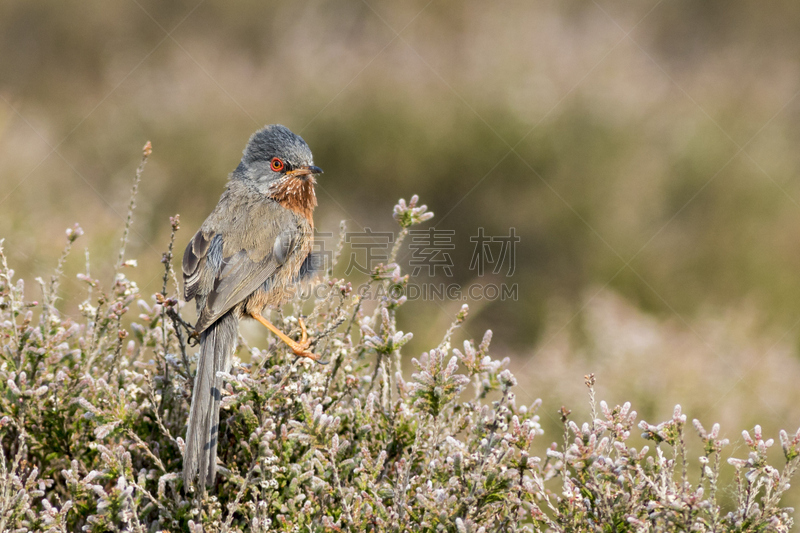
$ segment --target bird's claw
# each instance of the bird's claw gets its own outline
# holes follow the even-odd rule
[[[300,344],[306,344],[306,349],[310,343],[308,339],[307,329],[304,321],[304,317],[300,316],[298,319],[298,323],[301,330],[301,337]]]
[[[304,317],[300,316],[298,319],[298,324],[301,331],[301,339],[293,348],[293,353],[299,357],[305,357],[313,360],[317,363],[323,365],[327,365],[327,362],[321,361],[320,357],[309,350],[312,341],[308,337],[307,328],[304,321]]]
[[[188,338],[188,342],[189,346],[193,347],[198,345],[200,343],[200,339],[201,335],[197,331],[193,331],[189,334]]]
[[[299,357],[303,357],[311,359],[317,363],[323,365],[327,365],[328,363],[321,360],[321,357],[315,354],[309,350],[311,344],[311,340],[307,338],[307,336],[305,333],[305,328],[303,327],[304,338],[300,342],[295,344],[292,348],[294,354]]]

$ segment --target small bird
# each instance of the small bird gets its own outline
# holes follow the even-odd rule
[[[314,165],[311,150],[303,139],[282,125],[269,125],[253,134],[249,140],[239,166],[230,174],[226,189],[215,208],[186,247],[182,262],[185,301],[195,300],[198,316],[195,328],[200,337],[200,350],[187,429],[183,476],[186,488],[199,475],[198,485],[201,492],[215,480],[222,380],[216,373],[229,371],[230,359],[238,337],[238,321],[243,318],[253,318],[265,326],[292,349],[296,355],[319,361],[319,357],[311,352],[305,326],[300,319],[301,339],[297,343],[262,316],[263,308],[280,306],[291,297],[293,285],[312,270],[313,211],[317,204],[314,187],[315,177],[323,171]]]

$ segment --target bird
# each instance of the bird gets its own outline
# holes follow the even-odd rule
[[[216,206],[187,245],[182,260],[185,302],[195,301],[198,317],[194,328],[199,337],[199,353],[186,434],[183,469],[184,486],[188,487],[196,480],[201,493],[215,481],[222,379],[216,373],[228,371],[238,337],[238,325],[241,319],[252,318],[259,322],[290,347],[294,354],[320,362],[320,358],[309,350],[310,343],[302,317],[299,321],[301,332],[300,341],[293,340],[261,315],[266,307],[278,307],[292,297],[294,285],[313,271],[313,212],[317,204],[314,186],[322,170],[314,165],[311,150],[304,140],[285,126],[274,124],[260,129],[250,137],[238,166],[229,176],[226,188]]]

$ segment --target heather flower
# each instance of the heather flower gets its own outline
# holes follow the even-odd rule
[[[393,216],[400,226],[404,229],[431,219],[434,216],[434,212],[427,212],[427,206],[423,205],[417,206],[419,199],[417,195],[413,195],[407,205],[405,199],[400,199],[394,207]]]
[[[57,282],[42,307],[25,299],[25,285],[8,266],[0,243],[0,387],[0,522],[4,531],[443,531],[463,533],[494,532],[597,531],[607,526],[631,531],[787,531],[792,522],[790,510],[779,505],[800,460],[800,433],[781,432],[782,465],[769,460],[773,441],[758,427],[741,434],[747,453],[722,462],[719,450],[728,443],[717,424],[708,431],[694,419],[696,434],[684,435],[687,418],[678,405],[668,421],[652,424],[639,420],[630,403],[614,406],[594,401],[594,379],[589,379],[591,419],[576,420],[562,407],[563,432],[543,454],[533,449],[543,433],[539,412],[556,413],[546,399],[517,407],[518,384],[508,361],[491,354],[491,330],[478,341],[458,339],[469,308],[462,307],[435,347],[418,356],[407,351],[412,334],[402,330],[396,309],[413,303],[389,295],[367,310],[348,282],[328,274],[320,281],[333,289],[318,297],[305,321],[315,349],[330,365],[315,365],[273,346],[241,345],[228,372],[222,372],[218,482],[208,494],[186,491],[180,473],[196,354],[175,287],[169,287],[171,252],[164,255],[165,282],[158,292],[144,295],[134,276],[135,259],[124,259],[125,236],[110,288],[86,273],[78,276],[87,294],[75,318],[59,312]],[[415,197],[394,207],[401,232],[432,217]],[[395,262],[377,267],[370,286],[405,286],[410,279]],[[298,317],[306,302],[297,299],[273,318],[292,335],[299,335]],[[696,462],[687,456],[685,440],[698,437],[705,453]],[[631,445],[631,431],[638,425],[652,445],[638,450]],[[734,497],[731,513],[723,514],[715,495],[724,488]],[[726,468],[737,475],[734,486],[723,488],[719,471]],[[83,232],[77,226],[66,233],[70,243]],[[180,226],[175,216],[169,222],[174,235]],[[691,467],[701,474],[697,481],[685,471]]]

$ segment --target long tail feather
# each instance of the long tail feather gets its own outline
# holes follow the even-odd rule
[[[186,439],[183,474],[184,486],[188,487],[199,473],[198,488],[202,493],[206,485],[213,486],[216,472],[216,453],[219,433],[219,412],[221,396],[222,379],[217,376],[217,372],[229,370],[230,359],[236,343],[238,320],[233,312],[229,312],[214,323],[202,334],[200,352],[194,385]]]

